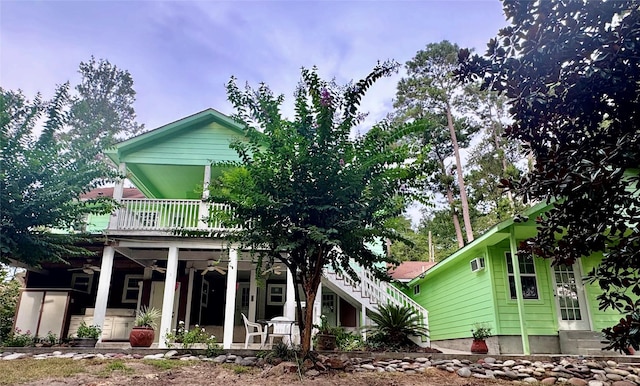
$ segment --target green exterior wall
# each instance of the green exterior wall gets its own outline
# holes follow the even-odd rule
[[[419,281],[420,293],[412,297],[429,311],[430,338],[436,340],[469,337],[473,324],[479,322],[492,326],[496,324],[490,273],[488,269],[477,272],[471,272],[470,262],[474,257],[483,256],[482,251],[477,251],[461,258],[441,274],[430,276],[428,280]],[[407,294],[413,295],[413,286],[407,290]]]
[[[601,294],[602,291],[597,283],[591,284],[585,282],[584,284],[589,311],[592,323],[593,330],[598,331],[606,327],[610,327],[617,323],[621,317],[620,313],[610,309],[605,310],[607,311],[599,310],[597,296]],[[588,274],[593,268],[599,264],[602,259],[602,254],[597,254],[585,259],[582,259],[581,264],[584,275]]]
[[[242,137],[238,132],[225,127],[213,121],[213,123],[195,125],[180,131],[180,135],[163,137],[146,145],[146,146],[124,156],[123,161],[127,163],[178,165],[204,165],[214,162],[239,160],[237,153],[229,147],[231,140]]]
[[[557,335],[558,327],[555,301],[552,290],[552,280],[548,261],[537,258],[534,260],[538,293],[538,299],[524,299],[525,318],[528,334],[533,335]],[[511,299],[509,291],[507,268],[505,253],[509,252],[509,243],[502,243],[489,248],[491,257],[489,261],[493,272],[495,299],[497,308],[498,319],[495,334],[500,335],[520,335],[520,326],[517,303],[515,299]]]

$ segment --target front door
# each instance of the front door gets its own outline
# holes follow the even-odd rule
[[[162,311],[162,310],[165,282],[159,281],[153,281],[151,284],[151,293],[150,306]],[[177,282],[175,287],[173,309],[172,316],[171,329],[176,328],[177,326],[177,318],[179,302],[180,292],[180,287],[181,283]],[[161,334],[156,333],[155,342],[159,342],[159,335]],[[160,320],[157,321],[159,327]]]
[[[245,316],[249,317],[250,288],[249,283],[241,282],[237,284],[236,300],[235,305],[235,325],[244,325],[244,321],[242,320],[241,313],[245,313]]]
[[[585,297],[584,288],[582,283],[579,265],[577,263],[572,266],[561,265],[553,267],[555,288],[555,295],[558,314],[559,330],[590,330]]]

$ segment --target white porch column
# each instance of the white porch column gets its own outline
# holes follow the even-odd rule
[[[189,270],[189,274],[187,294],[186,312],[185,319],[184,321],[186,326],[190,326],[190,319],[192,303],[193,291],[193,285],[195,269],[194,267],[190,267]]]
[[[121,203],[123,196],[124,184],[126,177],[123,177],[117,181],[114,187],[113,194],[113,198],[118,204]],[[119,209],[115,209],[115,211],[111,216],[109,220],[109,229],[113,229],[117,228]],[[126,176],[126,163],[119,163],[118,171],[120,175]]]
[[[164,336],[171,331],[171,325],[173,317],[173,305],[174,301],[177,275],[178,257],[179,252],[177,247],[169,247],[166,273],[165,276],[165,282],[163,298],[161,319],[159,332],[160,336],[158,346],[158,348],[166,348],[167,346]]]
[[[200,229],[204,229],[208,228],[209,208],[209,204],[205,201],[210,197],[209,189],[211,177],[211,165],[207,164],[204,168],[203,185],[202,199],[199,208],[199,217],[198,226]]]
[[[114,259],[115,249],[111,246],[104,246],[99,279],[93,319],[93,325],[98,325],[102,329],[104,326],[109,291]],[[102,342],[102,337],[100,337],[98,342]]]
[[[512,225],[510,229],[510,246],[511,260],[513,268],[514,279],[516,292],[516,296],[519,318],[522,342],[523,350],[523,354],[530,355],[530,351],[527,327],[526,326],[524,303],[521,278],[519,266],[519,259],[517,255],[517,247],[515,235],[515,226]]]
[[[362,337],[366,342],[367,336],[365,327],[367,326],[366,306],[363,302],[361,305],[361,312],[360,310],[361,316],[361,322],[360,328],[362,332]]]
[[[229,260],[227,274],[227,284],[225,300],[224,330],[223,337],[223,349],[230,349],[233,341],[235,310],[236,297],[237,275],[238,252],[236,248],[231,247],[229,253]]]
[[[286,300],[284,308],[284,316],[291,320],[295,320],[296,307],[295,292],[294,280],[293,275],[288,267],[286,270],[287,274],[286,289]]]
[[[317,290],[316,295],[316,297],[313,306],[313,324],[319,325],[321,324],[322,306],[322,283],[320,283]]]
[[[256,268],[253,264],[250,274],[249,300],[249,308],[247,316],[249,320],[254,321],[256,320],[257,292],[256,272]]]

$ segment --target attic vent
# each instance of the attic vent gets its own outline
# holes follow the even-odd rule
[[[479,257],[475,258],[470,261],[471,269],[472,272],[477,272],[483,270],[485,267],[485,259],[482,257]]]

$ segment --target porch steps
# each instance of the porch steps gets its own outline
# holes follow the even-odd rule
[[[346,274],[342,273],[337,273],[330,269],[325,269],[323,284],[327,286],[339,294],[348,296],[364,306],[369,311],[377,312],[379,305],[393,304],[399,306],[412,308],[421,318],[424,326],[428,328],[428,311],[410,298],[392,284],[380,280],[374,277],[369,271],[358,266],[355,271],[360,272],[360,280],[356,281]],[[429,338],[414,337],[412,340],[419,345],[423,347],[431,346]]]
[[[603,338],[601,333],[597,331],[588,331],[576,330],[559,331],[560,350],[563,354],[567,354],[591,356],[600,356],[604,355],[608,356],[615,355],[620,355],[617,352],[608,350],[601,350],[606,345],[602,342]]]

